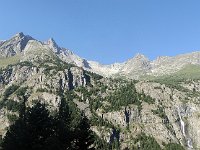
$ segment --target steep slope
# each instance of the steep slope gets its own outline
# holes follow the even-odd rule
[[[121,64],[105,65],[83,59],[64,48],[60,48],[52,38],[46,42],[41,42],[20,33],[9,40],[2,42],[0,48],[2,53],[0,63],[7,61],[2,69],[0,69],[0,135],[4,136],[7,129],[15,120],[19,114],[20,105],[23,101],[23,96],[27,96],[26,106],[31,106],[37,101],[43,102],[53,114],[58,108],[61,98],[58,93],[63,93],[65,100],[74,106],[79,110],[84,113],[90,120],[92,126],[91,128],[97,136],[114,149],[146,149],[163,149],[167,150],[172,149],[180,150],[187,149],[200,149],[200,135],[198,131],[200,126],[199,116],[200,112],[200,107],[199,103],[200,95],[199,61],[199,52],[172,57],[165,57],[155,61],[151,62],[144,55],[138,54],[133,58]],[[122,77],[138,79],[142,76],[148,75],[154,78],[150,81],[145,81],[125,80],[121,78],[106,78],[91,72],[96,72],[105,76]],[[167,71],[169,71],[169,75],[161,76]],[[9,62],[16,57],[18,61]],[[172,71],[170,65],[174,66]],[[108,148],[100,147],[105,150]]]
[[[200,95],[193,92],[193,90],[185,92],[185,90],[180,89],[153,82],[116,80],[104,78],[86,71],[78,67],[72,66],[61,61],[48,61],[41,65],[37,66],[28,61],[26,61],[8,67],[0,71],[0,104],[1,108],[0,121],[1,122],[0,131],[2,135],[6,132],[6,128],[14,121],[18,114],[20,103],[23,101],[21,93],[26,89],[26,94],[28,97],[27,106],[33,105],[35,101],[39,100],[44,103],[50,110],[52,112],[56,111],[60,102],[60,97],[58,93],[62,91],[68,101],[72,102],[91,119],[92,130],[100,137],[112,145],[118,139],[122,150],[126,147],[130,148],[140,146],[143,138],[153,138],[155,141],[148,146],[158,144],[162,148],[169,144],[175,143],[178,145],[179,143],[186,148],[189,147],[200,148],[198,129],[200,123],[198,117],[200,111],[198,101]],[[184,127],[181,123],[184,122]],[[136,139],[140,137],[139,141]]]
[[[16,55],[21,53],[24,49],[29,40],[33,40],[33,38],[29,36],[25,36],[23,33],[19,33],[15,35],[9,40],[3,41],[0,43],[0,58],[4,58]]]
[[[141,76],[146,74],[151,71],[151,67],[150,62],[145,56],[141,54],[137,54],[134,58],[130,59],[126,62],[125,63],[122,67],[119,72],[119,75],[132,78],[133,79],[139,79],[140,77]]]
[[[200,52],[194,52],[192,53],[184,54],[173,57],[159,57],[155,60],[151,62],[152,68],[151,72],[152,71],[151,75],[159,76],[161,75],[170,74],[174,73],[178,71],[187,65],[200,65]]]

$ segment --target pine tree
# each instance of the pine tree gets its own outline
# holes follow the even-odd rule
[[[14,123],[16,124],[11,125],[4,138],[2,144],[2,148],[5,150],[26,150],[30,148],[30,144],[31,140],[29,135],[31,134],[28,132],[27,131],[26,125],[25,125],[23,120],[21,118],[19,119]]]
[[[59,110],[58,114],[55,119],[56,121],[56,129],[55,127],[56,136],[59,140],[62,148],[65,149],[69,149],[71,146],[71,141],[73,140],[72,137],[72,132],[70,130],[71,114],[69,110],[69,108],[64,97],[61,97],[61,102],[59,108]]]
[[[94,143],[94,137],[91,130],[90,131],[90,127],[89,120],[84,116],[82,116],[79,124],[76,130],[75,131],[75,137],[76,135],[75,141],[75,145],[74,149],[78,150],[82,149],[80,150],[92,150],[95,148],[91,145]]]
[[[44,104],[38,103],[34,106],[34,107],[29,110],[28,110],[26,118],[27,129],[31,135],[30,134],[31,140],[31,147],[34,149],[42,149],[47,139],[53,136],[54,136],[54,129],[53,131],[54,122],[53,118],[49,115],[49,111],[46,109]]]
[[[4,150],[28,150],[26,149],[33,150],[39,150],[44,148],[45,146],[46,141],[51,137],[53,137],[54,133],[53,128],[52,128],[54,123],[53,119],[49,116],[49,113],[44,104],[37,103],[34,107],[30,108],[24,115],[20,115],[19,119],[12,125],[10,127],[6,134],[5,138],[3,140],[2,146]],[[23,117],[26,116],[26,118]]]
[[[25,150],[30,147],[30,140],[31,142],[30,134],[27,129],[27,126],[25,121],[25,117],[26,107],[25,103],[27,99],[27,97],[25,96],[23,96],[23,102],[19,111],[19,116],[18,120],[16,120],[14,124],[10,126],[9,130],[7,131],[6,135],[3,140],[2,143],[2,148],[6,150],[13,150],[17,149],[21,150]]]
[[[67,149],[74,150],[85,150],[94,149],[92,146],[94,142],[94,138],[91,130],[90,129],[90,125],[88,120],[84,115],[79,118],[80,122],[72,120],[72,117],[67,104],[64,98],[62,98],[58,114],[54,118],[50,116],[49,112],[45,107],[45,105],[40,103],[39,102],[32,107],[27,110],[24,105],[18,120],[12,125],[10,127],[6,134],[5,138],[3,140],[2,146],[3,150],[61,150],[69,150]],[[81,116],[75,111],[76,117]]]

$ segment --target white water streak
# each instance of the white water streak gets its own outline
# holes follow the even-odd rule
[[[181,130],[183,135],[187,141],[187,145],[189,149],[190,147],[192,150],[193,147],[191,138],[187,138],[186,136],[185,129],[185,124],[183,120],[182,119],[179,108],[178,106],[177,110],[178,108],[178,113],[181,125]]]
[[[181,130],[184,137],[186,137],[185,130],[185,124],[183,120],[182,119],[179,108],[178,109],[178,113],[181,125]]]
[[[193,148],[192,141],[189,137],[187,140],[187,145],[189,148]]]

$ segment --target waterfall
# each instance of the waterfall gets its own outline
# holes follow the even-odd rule
[[[193,148],[192,141],[189,137],[187,140],[187,145],[189,148]]]
[[[193,147],[191,138],[187,137],[186,138],[185,128],[185,124],[183,120],[182,119],[181,114],[178,106],[177,108],[178,114],[180,121],[181,127],[181,131],[187,142],[187,147],[192,149]]]
[[[181,130],[184,137],[186,137],[185,130],[185,124],[183,120],[182,119],[179,108],[178,106],[178,113],[181,125]]]

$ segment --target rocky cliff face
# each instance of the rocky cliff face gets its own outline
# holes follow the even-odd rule
[[[0,85],[1,89],[0,90],[4,90],[5,86],[9,86],[13,84],[23,84],[24,86],[28,86],[32,88],[36,91],[39,88],[44,88],[48,89],[48,87],[52,87],[55,91],[58,90],[70,90],[76,87],[81,86],[85,87],[86,85],[90,83],[90,76],[86,75],[84,71],[80,68],[76,67],[74,67],[60,71],[57,71],[53,69],[48,72],[47,72],[46,68],[33,66],[25,66],[17,65],[8,68],[0,74]]]
[[[72,95],[69,100],[75,104],[80,111],[83,111],[92,123],[92,130],[100,137],[112,145],[114,140],[119,140],[121,149],[127,148],[140,147],[140,143],[135,139],[143,133],[151,137],[164,149],[166,144],[176,143],[177,145],[181,145],[186,149],[200,149],[200,134],[199,130],[200,126],[200,106],[199,102],[200,98],[200,83],[198,71],[194,73],[196,78],[192,79],[187,76],[187,79],[166,78],[152,81],[136,81],[102,77],[99,74],[110,77],[125,77],[137,79],[144,75],[157,76],[174,73],[183,68],[188,64],[199,65],[199,52],[181,55],[174,57],[161,57],[154,61],[150,61],[144,55],[138,54],[133,58],[121,64],[117,63],[112,65],[102,65],[96,62],[90,61],[83,59],[67,49],[59,47],[53,39],[50,39],[46,42],[37,41],[29,36],[19,33],[9,40],[0,42],[0,135],[4,135],[7,128],[13,122],[13,118],[17,118],[18,112],[16,107],[22,100],[21,92],[25,91],[24,95],[28,97],[26,105],[31,107],[38,100],[46,104],[52,113],[57,110],[61,100],[59,93],[60,91],[67,98],[68,95]],[[10,64],[10,58],[18,58],[17,62]],[[5,61],[7,64],[1,68],[1,63]]]
[[[179,91],[176,89],[167,87],[167,86],[159,84],[160,83],[143,82],[139,82],[136,86],[137,91],[139,92],[143,92],[148,95],[155,99],[157,104],[157,107],[163,107],[166,117],[167,120],[162,120],[166,126],[167,128],[163,129],[161,129],[162,125],[156,125],[155,131],[152,133],[158,133],[158,138],[159,136],[159,132],[166,139],[174,141],[178,141],[183,145],[187,146],[189,148],[193,148],[198,149],[200,148],[199,133],[198,129],[200,124],[199,120],[200,106],[196,99],[199,99],[199,96],[190,97],[186,92]],[[170,124],[171,127],[167,127]],[[151,118],[150,115],[149,118]],[[193,121],[196,120],[195,122]]]
[[[2,41],[0,44],[0,58],[3,58],[13,56],[22,52],[24,49],[29,40],[33,40],[33,38],[29,36],[26,36],[22,33],[18,33],[9,40],[5,41]]]
[[[78,67],[74,67],[63,69],[57,70],[53,68],[48,68],[49,66],[44,67],[36,66],[30,63],[21,63],[14,65],[10,66],[2,70],[0,74],[0,100],[1,104],[0,123],[1,121],[0,132],[3,136],[7,128],[12,122],[9,118],[9,114],[13,115],[17,114],[11,110],[6,109],[6,104],[7,106],[8,100],[11,104],[14,102],[20,102],[21,100],[20,96],[19,96],[13,92],[24,88],[28,89],[28,93],[29,97],[27,102],[27,106],[32,106],[35,100],[39,100],[43,103],[48,104],[50,111],[56,111],[60,103],[60,98],[57,93],[62,91],[63,92],[71,90],[80,86],[84,87],[92,82],[92,78],[86,74],[84,70]],[[7,91],[10,95],[4,95]],[[12,90],[13,87],[18,89]]]
[[[155,99],[155,102],[151,104],[144,102],[143,101],[141,105],[142,107],[141,111],[136,105],[130,105],[127,107],[122,107],[120,110],[103,113],[101,110],[97,111],[97,114],[107,120],[120,127],[121,130],[120,137],[121,146],[125,148],[126,147],[131,147],[130,139],[131,139],[141,133],[144,133],[151,136],[155,138],[162,148],[163,144],[161,143],[179,143],[187,149],[200,149],[199,132],[199,128],[200,120],[199,122],[200,105],[198,101],[200,95],[194,95],[192,96],[190,92],[186,92],[181,90],[158,83],[152,82],[141,81],[135,84],[137,93],[143,93]],[[109,141],[109,133],[102,133],[107,141]],[[127,125],[129,129],[127,133]],[[98,129],[94,129],[95,132]]]

